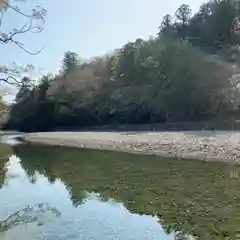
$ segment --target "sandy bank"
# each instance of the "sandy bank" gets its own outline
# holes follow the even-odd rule
[[[223,133],[204,135],[191,133],[175,132],[140,132],[136,133],[116,132],[49,132],[45,133],[32,133],[24,135],[24,141],[31,142],[40,143],[53,145],[70,146],[84,148],[99,149],[103,149],[121,151],[148,154],[155,154],[167,157],[198,159],[210,161],[221,161],[236,164],[240,164],[240,133]]]

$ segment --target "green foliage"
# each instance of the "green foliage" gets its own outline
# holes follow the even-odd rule
[[[158,34],[160,38],[161,37],[173,37],[174,31],[173,22],[172,24],[172,19],[171,15],[168,14],[163,17],[160,27],[159,26],[159,30],[160,30]]]
[[[177,21],[178,21],[182,24],[187,24],[191,16],[191,10],[189,5],[183,4],[177,9],[177,10],[175,14],[176,16]]]
[[[169,30],[167,32],[166,29],[170,29],[174,34],[170,35],[177,39],[186,40],[191,43],[195,46],[201,47],[203,50],[216,53],[223,48],[229,47],[236,44],[239,44],[239,18],[240,10],[237,1],[223,0],[216,1],[210,1],[203,4],[198,12],[191,17],[191,10],[190,6],[184,4],[179,7],[176,12],[174,18],[176,19],[175,22],[168,21],[173,18],[169,15],[167,15],[163,18],[162,25],[160,28],[159,36],[169,36]]]
[[[32,131],[50,129],[52,126],[51,121],[51,117],[53,114],[53,105],[51,101],[47,96],[46,93],[49,86],[49,81],[47,80],[47,76],[43,76],[41,82],[38,86],[33,88],[27,85],[22,85],[16,97],[16,104],[13,105],[10,111],[10,119],[7,125],[13,126],[24,131]]]
[[[65,53],[62,63],[62,71],[64,75],[66,75],[72,71],[76,68],[79,62],[77,54],[73,52],[68,51],[68,52]]]
[[[13,151],[11,150],[13,150],[10,146],[10,145],[5,144],[1,143],[0,146],[0,189],[3,186],[6,172],[6,163],[11,155],[12,155]]]
[[[80,62],[76,53],[66,51],[62,63],[62,68],[59,74],[55,76],[44,76],[37,87],[32,89],[26,84],[20,89],[10,115],[9,126],[31,131],[50,129],[56,127],[78,126],[103,124],[140,123],[156,123],[170,121],[191,121],[211,118],[220,115],[226,115],[238,110],[239,104],[237,97],[239,93],[236,77],[234,83],[230,81],[234,71],[230,63],[219,59],[225,52],[238,44],[238,34],[237,27],[239,15],[237,6],[232,1],[222,0],[220,1],[211,1],[202,5],[199,11],[192,16],[190,7],[183,4],[178,8],[174,18],[167,14],[164,18],[159,29],[158,37],[146,40],[138,39],[134,42],[130,42],[110,55],[95,58],[87,62]],[[209,53],[218,54],[219,58],[213,58]],[[239,54],[237,49],[234,54]]]

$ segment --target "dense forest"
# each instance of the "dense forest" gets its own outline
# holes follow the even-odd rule
[[[84,62],[76,53],[68,51],[63,57],[61,71],[57,74],[49,74],[36,81],[25,77],[17,94],[15,103],[11,106],[9,120],[5,128],[13,128],[25,131],[41,131],[53,129],[57,127],[101,125],[110,124],[130,124],[159,123],[221,118],[239,113],[239,92],[238,83],[240,55],[239,45],[240,41],[240,9],[237,2],[228,0],[215,0],[203,4],[197,13],[193,14],[190,6],[183,4],[176,11],[174,16],[167,15],[163,17],[157,35],[146,40],[138,39],[134,42],[130,42],[108,55],[97,57]]]

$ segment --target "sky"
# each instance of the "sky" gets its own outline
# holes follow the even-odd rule
[[[78,53],[80,58],[84,59],[88,59],[92,57],[102,55],[120,47],[129,41],[133,41],[138,38],[146,39],[150,36],[155,36],[163,16],[168,13],[173,15],[175,11],[182,3],[189,4],[195,13],[204,0],[105,0],[26,0],[26,4],[18,1],[18,5],[24,13],[30,12],[32,8],[39,5],[47,10],[47,14],[45,28],[43,32],[38,34],[26,34],[18,37],[25,45],[25,47],[33,52],[43,48],[42,52],[36,56],[31,56],[18,47],[13,44],[0,44],[0,51],[1,55],[0,64],[9,64],[15,62],[20,65],[33,64],[36,69],[41,69],[40,74],[51,72],[56,72],[59,68],[65,51],[73,51]],[[1,31],[8,31],[14,28],[20,28],[26,20],[9,9],[4,16]]]

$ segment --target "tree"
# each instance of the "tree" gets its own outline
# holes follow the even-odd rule
[[[8,0],[0,0],[0,43],[4,44],[13,43],[22,49],[26,52],[32,55],[36,55],[41,52],[41,48],[38,52],[32,52],[25,47],[24,43],[18,40],[18,36],[29,32],[34,33],[39,33],[43,31],[44,26],[45,22],[46,10],[38,6],[33,9],[31,13],[25,13],[21,10],[19,6],[14,4]],[[0,79],[0,81],[10,84],[20,85],[22,84],[20,76],[22,72],[25,72],[27,68],[23,67],[17,67],[15,63],[15,67],[13,68],[5,66],[0,66],[0,71],[1,75],[3,75]],[[11,11],[26,20],[26,22],[21,28],[17,29],[12,29],[3,32],[3,29],[2,25],[4,20],[4,16],[7,11]],[[17,2],[17,0],[13,0],[13,2]]]
[[[216,49],[220,49],[226,46],[233,45],[239,43],[239,36],[236,35],[236,26],[238,22],[239,18],[239,10],[233,2],[234,1],[224,0],[223,0],[212,4],[212,13],[209,17],[208,25],[205,27],[207,27],[207,31],[209,35],[209,41],[214,45],[212,46]]]
[[[52,102],[47,93],[51,79],[47,76],[43,76],[38,86],[33,87],[27,83],[30,81],[28,79],[24,79],[25,84],[23,84],[16,95],[15,104],[13,104],[10,110],[10,114],[9,125],[14,126],[21,131],[25,131],[48,130],[52,127],[54,120],[54,106]]]
[[[204,50],[211,53],[223,55],[221,54],[224,53],[219,51],[229,52],[230,49],[240,43],[239,32],[239,19],[240,15],[239,8],[235,1],[223,0],[217,1],[210,1],[205,3],[201,6],[199,11],[192,17],[188,20],[187,27],[185,27],[185,38],[194,45],[199,47]],[[182,33],[180,28],[180,36]],[[181,12],[186,12],[182,10]],[[186,19],[188,17],[183,17]]]
[[[64,54],[64,57],[62,61],[62,67],[61,71],[62,71],[64,76],[65,76],[71,72],[78,66],[79,62],[78,55],[76,53],[69,51]]]
[[[71,95],[68,93],[67,89],[69,89],[72,83],[68,80],[75,77],[76,77],[76,75],[72,76],[76,71],[78,67],[79,63],[78,55],[75,52],[67,51],[64,55],[62,62],[61,61],[62,65],[60,72],[60,77],[59,75],[56,81],[57,85],[53,95],[54,101],[54,115],[59,117],[57,118],[60,119],[64,119],[59,121],[61,122],[64,121],[66,115],[71,113],[71,108],[69,105],[70,101],[69,100],[70,97],[72,99]]]
[[[182,4],[177,10],[175,14],[175,16],[178,22],[182,24],[187,24],[191,16],[191,11],[190,6],[186,4]]]
[[[162,20],[161,24],[159,28],[159,31],[158,36],[161,37],[161,36],[168,37],[172,37],[173,35],[174,28],[173,27],[172,19],[171,15],[168,14],[164,16]]]
[[[185,4],[182,4],[177,10],[175,14],[176,20],[175,27],[178,33],[179,38],[181,39],[185,39],[187,36],[187,29],[189,21],[191,16],[191,11],[192,13],[190,6]]]
[[[31,80],[29,78],[25,77],[23,77],[22,82],[21,80],[22,84],[17,94],[16,95],[15,101],[18,103],[19,102],[23,101],[24,98],[28,96],[28,93],[29,95],[32,89]]]

